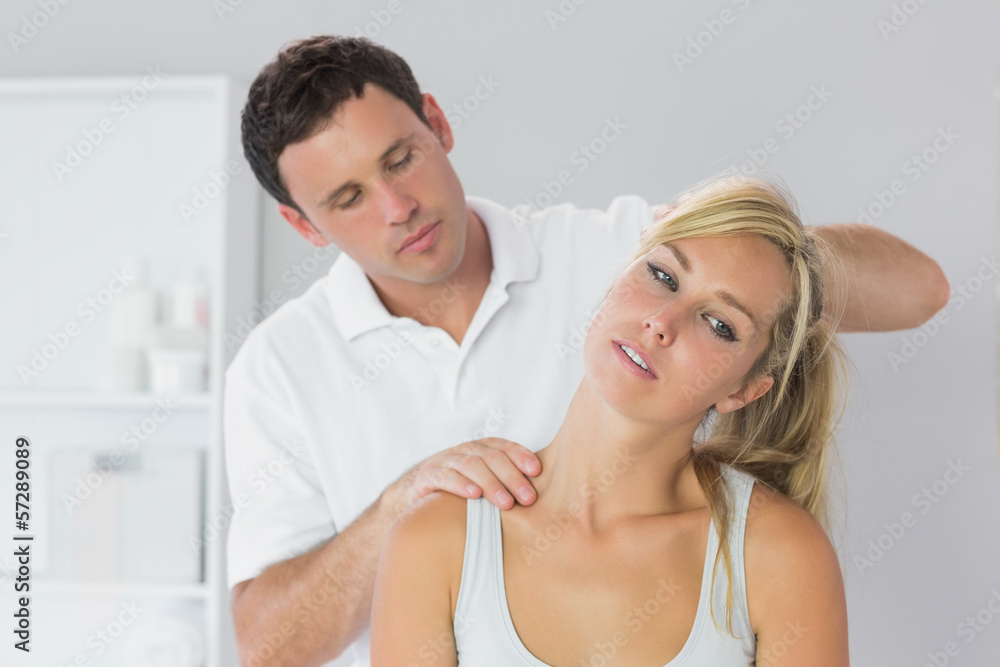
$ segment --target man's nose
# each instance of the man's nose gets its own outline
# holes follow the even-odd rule
[[[406,192],[402,184],[397,181],[383,180],[377,187],[377,193],[384,215],[384,219],[390,223],[404,223],[408,221],[419,203]]]

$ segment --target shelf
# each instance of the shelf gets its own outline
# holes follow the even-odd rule
[[[146,392],[118,393],[103,393],[83,391],[46,392],[40,391],[26,391],[18,393],[0,391],[0,408],[30,408],[49,409],[53,408],[110,409],[136,409],[153,408],[169,398],[170,405],[179,409],[207,409],[211,406],[212,396],[209,392],[168,395],[156,395]]]
[[[52,581],[35,581],[32,585],[32,593],[38,595],[74,597],[116,597],[178,599],[203,599],[207,597],[207,588],[204,583],[188,584],[165,584],[130,582],[92,582]]]
[[[239,121],[248,87],[223,76],[170,76],[152,90],[149,77],[0,80],[0,139],[8,164],[29,166],[8,170],[4,251],[0,280],[19,286],[5,302],[5,316],[19,326],[0,327],[0,344],[36,372],[27,385],[13,362],[0,392],[0,421],[9,443],[21,428],[38,441],[39,471],[55,494],[81,482],[74,474],[56,484],[57,470],[67,470],[64,458],[124,443],[125,426],[163,442],[143,449],[142,465],[172,458],[173,442],[198,450],[202,473],[177,486],[158,476],[135,495],[157,506],[174,507],[173,522],[126,523],[125,516],[145,516],[134,502],[123,506],[127,478],[88,487],[102,498],[89,500],[85,511],[118,527],[107,536],[120,559],[133,558],[162,531],[174,531],[182,550],[192,516],[204,527],[227,502],[222,434],[223,376],[235,352],[228,343],[230,332],[242,331],[247,315],[259,307],[261,190],[242,152]],[[119,295],[123,262],[131,256],[145,261],[143,284],[163,295],[189,265],[198,268],[209,293],[207,390],[194,392],[102,391],[96,387],[96,369],[122,321],[106,310]],[[49,575],[32,580],[30,595],[52,609],[52,625],[71,638],[91,633],[92,615],[107,612],[107,604],[142,599],[159,606],[199,607],[196,619],[205,642],[203,667],[225,667],[238,663],[226,587],[224,534],[200,548],[202,583],[192,570],[154,569],[145,579],[114,579],[119,570],[90,571],[108,580],[83,579],[49,553]],[[67,532],[58,500],[50,498],[49,526],[43,528],[51,538],[56,522],[61,545],[97,535]],[[38,664],[62,664],[68,661],[57,644],[38,647]],[[178,511],[174,499],[181,492],[200,496],[199,511]],[[15,592],[10,582],[0,587],[0,608]],[[170,583],[169,572],[189,573],[188,579]],[[82,514],[73,525],[95,531]],[[144,97],[126,105],[131,89]]]

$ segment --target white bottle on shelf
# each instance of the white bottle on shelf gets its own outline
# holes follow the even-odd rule
[[[190,265],[183,268],[177,281],[172,287],[168,295],[165,322],[170,326],[178,328],[196,328],[207,330],[208,324],[208,288],[200,278],[200,272],[198,268]]]
[[[125,259],[123,269],[124,275],[135,275],[134,280],[119,293],[109,308],[111,316],[111,335],[103,366],[98,374],[97,388],[101,391],[142,391],[147,389],[149,382],[146,347],[149,335],[156,325],[158,316],[158,294],[147,286],[146,268],[144,259],[132,256]]]
[[[200,278],[200,272],[196,267],[188,266],[182,269],[179,277],[166,295],[164,322],[151,334],[148,355],[151,374],[151,390],[156,393],[202,392],[207,390],[208,348],[208,288]]]

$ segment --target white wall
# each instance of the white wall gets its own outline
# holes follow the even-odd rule
[[[1000,4],[990,0],[899,2],[915,13],[884,39],[877,21],[890,21],[895,5],[888,0],[818,3],[715,0],[697,3],[562,1],[576,11],[552,28],[544,12],[558,10],[559,2],[460,3],[437,0],[266,3],[246,0],[220,17],[213,3],[182,0],[167,3],[84,0],[66,5],[25,44],[0,48],[0,76],[135,74],[152,65],[172,73],[227,73],[249,81],[285,41],[310,34],[361,30],[380,10],[393,18],[374,36],[409,60],[422,86],[448,108],[474,93],[480,76],[500,84],[457,129],[457,145],[452,156],[467,191],[510,204],[538,195],[565,168],[575,180],[557,200],[602,207],[621,192],[662,199],[775,139],[779,150],[765,162],[796,192],[808,224],[852,221],[898,178],[906,190],[874,223],[935,256],[954,286],[967,288],[972,299],[947,306],[948,321],[928,338],[911,332],[843,337],[857,368],[852,405],[842,433],[847,483],[847,528],[841,548],[846,568],[854,665],[922,665],[953,640],[958,651],[948,665],[994,666],[1000,651],[1000,619],[982,611],[980,632],[958,626],[984,608],[1000,585],[1000,473],[997,432],[997,302],[995,269],[975,273],[997,256],[998,184],[998,89],[1000,85]],[[285,281],[286,271],[313,253],[268,206],[264,245],[265,287],[293,296],[305,288]],[[596,136],[609,117],[628,125],[619,138],[582,173],[571,159],[575,149]],[[682,72],[672,57],[725,9],[733,19]],[[906,511],[916,520],[879,560],[861,571],[855,561]],[[958,137],[915,182],[904,166],[911,155],[932,146],[939,128]],[[913,496],[943,477],[952,460],[970,468],[926,513]],[[833,93],[791,137],[775,124],[805,102],[815,87]],[[12,0],[0,12],[3,31],[19,31],[24,17],[39,11],[36,0]],[[887,355],[903,351],[904,339],[922,345],[912,358],[894,368]]]

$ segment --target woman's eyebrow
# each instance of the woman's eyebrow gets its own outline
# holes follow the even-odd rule
[[[729,292],[723,289],[715,290],[715,294],[719,299],[743,313],[750,321],[755,330],[759,330],[759,325],[753,313]],[[681,266],[687,273],[691,273],[691,263],[687,256],[680,251],[676,246],[668,242],[662,243],[675,257]]]
[[[690,272],[691,266],[687,256],[682,253],[677,247],[668,242],[662,244],[669,249],[676,258],[682,267],[686,272]]]
[[[756,319],[750,310],[747,308],[730,293],[719,288],[715,293],[722,301],[742,312],[750,321],[755,330],[760,330]]]

